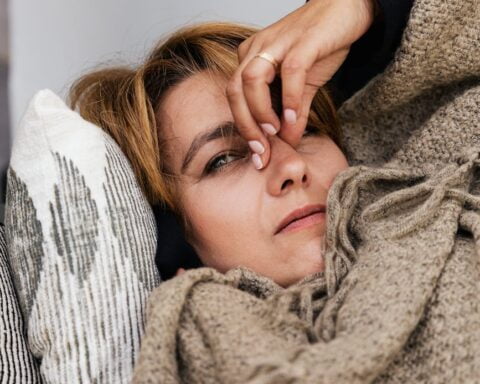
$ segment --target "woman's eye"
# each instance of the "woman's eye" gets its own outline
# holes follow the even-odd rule
[[[206,165],[204,173],[209,174],[214,173],[219,171],[230,164],[231,163],[236,160],[243,157],[242,155],[228,152],[229,153],[224,153],[219,155],[215,157]]]

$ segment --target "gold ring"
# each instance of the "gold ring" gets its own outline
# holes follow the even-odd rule
[[[266,52],[260,52],[253,57],[256,58],[261,58],[267,61],[273,65],[276,71],[276,68],[277,70],[279,64],[278,63],[274,57],[270,54]]]

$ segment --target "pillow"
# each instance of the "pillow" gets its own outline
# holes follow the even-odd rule
[[[4,226],[0,224],[0,368],[0,381],[2,384],[33,383],[41,383],[38,368],[29,350],[24,336],[23,321],[18,305],[15,292],[13,286],[7,261],[8,253],[5,238],[5,231]]]
[[[8,173],[5,218],[12,275],[27,328],[30,349],[41,362],[40,367],[41,373],[47,383],[129,383],[144,327],[147,296],[161,281],[154,263],[157,237],[154,216],[151,208],[137,183],[129,162],[113,139],[98,127],[84,120],[51,91],[45,90],[37,93],[31,102],[16,134]]]

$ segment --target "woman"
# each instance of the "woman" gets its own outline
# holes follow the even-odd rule
[[[186,236],[204,265],[225,272],[242,264],[286,286],[323,269],[321,251],[325,229],[326,198],[330,185],[337,174],[349,165],[341,150],[341,135],[335,116],[335,110],[326,92],[321,90],[314,101],[309,127],[295,148],[276,136],[271,138],[272,153],[270,166],[260,173],[250,162],[250,151],[259,149],[260,141],[246,143],[235,127],[226,94],[227,84],[238,65],[236,51],[239,44],[255,33],[255,29],[224,23],[213,23],[182,29],[155,48],[143,66],[136,72],[125,70],[107,70],[89,75],[77,82],[72,91],[72,105],[78,105],[84,117],[102,127],[115,138],[131,161],[147,196],[166,202],[182,220]],[[276,95],[273,102],[277,110],[281,110],[280,85],[279,80],[271,87]],[[161,163],[161,171],[154,167]]]
[[[258,142],[249,145],[235,134],[227,102],[225,74],[236,69],[219,60],[234,51],[246,35],[235,33],[238,38],[222,47],[223,31],[244,29],[223,24],[210,39],[201,39],[204,52],[215,52],[209,61],[194,45],[185,50],[189,28],[160,46],[139,71],[109,70],[85,77],[74,89],[73,100],[84,116],[106,129],[119,143],[129,157],[148,197],[160,196],[186,220],[185,231],[208,268],[198,268],[160,285],[151,296],[146,331],[133,382],[192,383],[265,383],[475,382],[480,375],[480,319],[478,262],[480,230],[478,187],[474,174],[480,164],[478,115],[480,111],[479,7],[475,0],[444,2],[437,0],[417,0],[394,64],[341,107],[343,139],[338,141],[331,106],[323,92],[318,94],[309,115],[309,129],[294,146],[273,134],[269,164],[258,172],[250,162],[249,149],[259,150]],[[310,218],[284,227],[293,216],[284,215],[305,203],[311,205]],[[282,110],[275,91],[272,106]],[[322,255],[321,236],[325,234],[327,247]],[[322,205],[326,205],[327,220],[321,221]],[[201,64],[192,72],[191,59]],[[164,174],[155,173],[159,163]]]
[[[252,140],[259,140],[267,146],[267,150],[262,154],[251,156],[268,164],[268,143],[258,129],[262,121],[254,122],[252,115],[255,111],[262,116],[271,109],[271,102],[258,104],[255,98],[270,80],[271,64],[264,60],[250,59],[261,51],[266,53],[281,51],[283,55],[274,56],[278,73],[288,57],[295,57],[294,51],[308,49],[318,53],[316,59],[307,70],[309,81],[305,88],[308,92],[314,84],[320,85],[327,80],[340,65],[334,76],[328,81],[327,85],[337,108],[349,97],[363,86],[374,76],[382,71],[391,60],[398,45],[410,11],[413,1],[407,0],[396,2],[377,0],[370,2],[342,0],[333,2],[327,1],[314,1],[304,5],[275,23],[255,33],[242,43],[239,50],[239,65],[226,87],[242,89],[240,99],[230,98],[229,103],[241,135],[247,140],[252,139],[251,132],[258,132]],[[180,273],[186,268],[195,268],[202,265],[195,252],[185,240],[174,216],[168,211],[157,205],[153,206],[160,240],[157,245],[156,263],[164,280],[174,276],[178,269]],[[283,125],[283,130],[277,134],[292,145],[291,138],[300,137],[305,129],[305,119],[303,118],[294,126]],[[242,80],[248,71],[259,74],[257,81],[251,82]],[[337,52],[339,45],[344,53],[349,52],[344,62],[338,58]],[[307,97],[303,102],[305,111],[309,108],[311,100]],[[304,82],[306,80],[292,72],[289,76]],[[357,40],[360,30],[368,31]],[[365,10],[375,10],[373,15],[365,14]],[[245,104],[252,105],[252,110],[244,108]],[[281,92],[285,94],[289,91],[284,87]],[[306,69],[298,67],[296,73]],[[313,42],[309,36],[316,36]],[[333,29],[331,23],[336,20]],[[271,99],[268,94],[265,99]]]

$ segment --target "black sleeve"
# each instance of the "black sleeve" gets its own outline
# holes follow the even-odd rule
[[[174,277],[179,268],[189,269],[201,267],[202,263],[192,246],[186,240],[184,236],[183,231],[178,219],[172,211],[159,205],[152,206],[156,223],[158,236],[155,260],[156,267],[159,271],[162,281],[164,281]]]
[[[376,75],[382,72],[392,59],[396,50],[399,45],[403,32],[407,23],[414,0],[376,0],[378,12],[374,22],[368,31],[358,40],[352,44],[350,51],[346,59],[335,75],[331,79],[328,84],[335,102],[338,107],[347,99],[360,89],[371,79]]]

